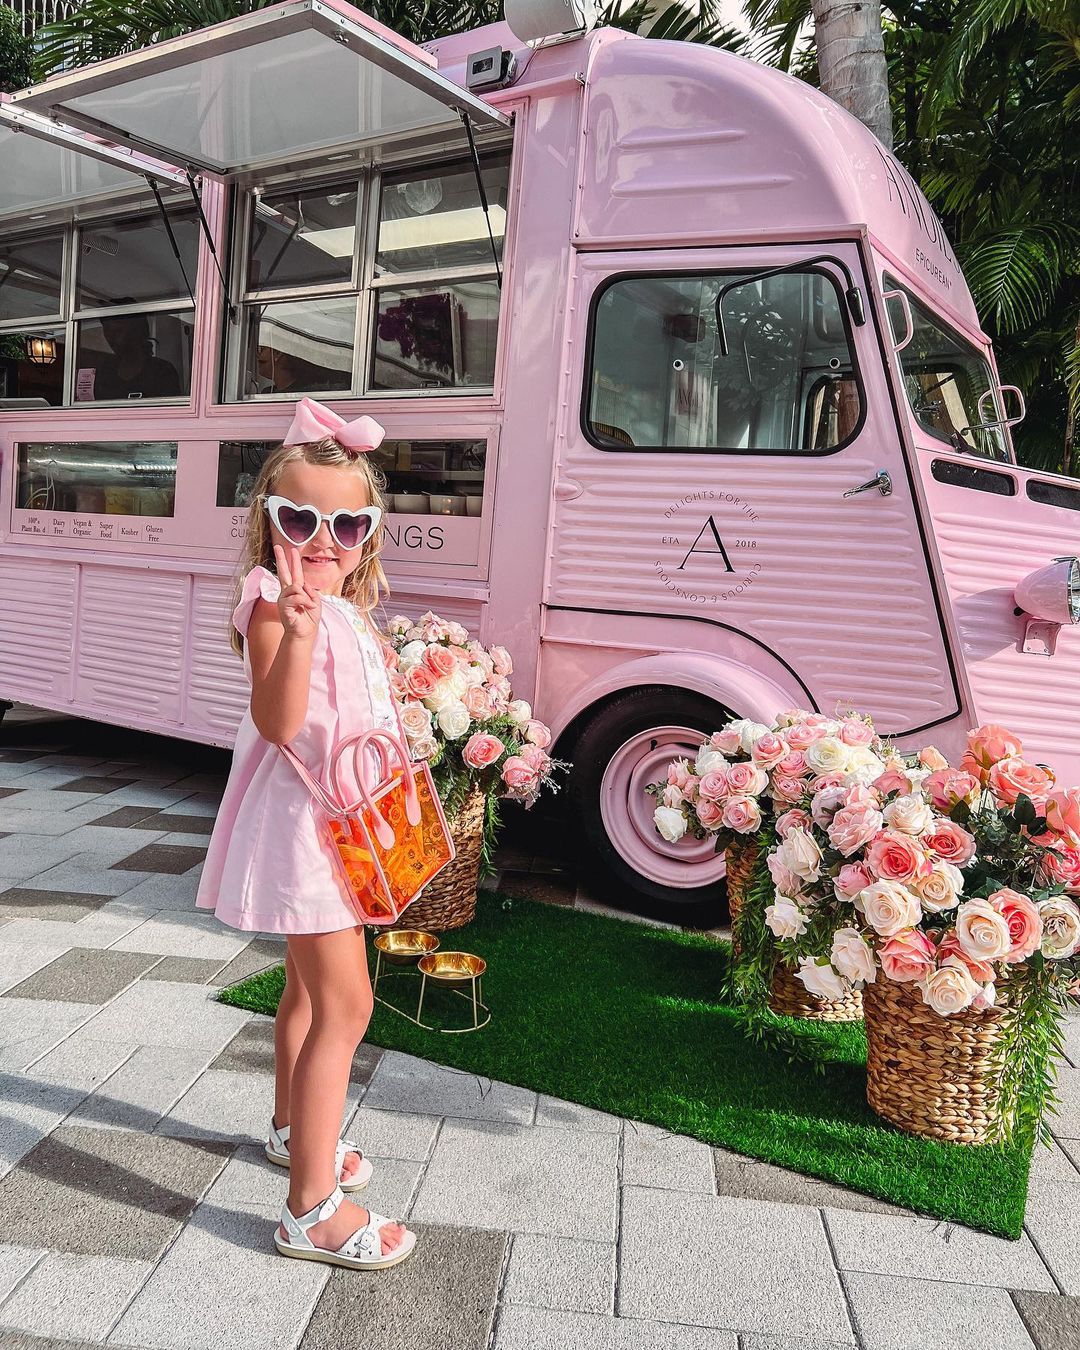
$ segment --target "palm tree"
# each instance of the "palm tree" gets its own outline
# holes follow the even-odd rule
[[[277,0],[146,0],[135,6],[127,0],[86,0],[69,15],[39,29],[36,71],[39,79],[62,67],[84,65],[267,7]],[[610,0],[598,21],[652,37],[693,41],[737,50],[744,44],[744,36],[720,21],[717,0],[697,0],[692,6],[675,1],[660,9],[649,0]],[[502,0],[358,0],[357,7],[409,40],[419,43],[496,22],[502,17]]]

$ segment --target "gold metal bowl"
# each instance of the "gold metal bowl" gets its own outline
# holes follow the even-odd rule
[[[439,938],[431,933],[418,930],[391,930],[377,935],[374,940],[374,945],[382,954],[383,959],[392,964],[405,965],[415,961],[429,953],[433,953],[439,945]]]
[[[429,978],[437,982],[450,984],[466,981],[483,975],[486,969],[486,961],[478,956],[464,952],[444,951],[423,956],[419,962],[419,969]]]

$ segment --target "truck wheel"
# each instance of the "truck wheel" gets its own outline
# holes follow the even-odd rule
[[[644,791],[646,785],[665,779],[670,761],[683,755],[693,758],[705,734],[717,729],[732,715],[712,700],[688,691],[659,687],[646,687],[621,694],[603,707],[585,726],[570,753],[574,763],[568,786],[570,817],[576,838],[575,859],[605,902],[620,909],[686,924],[717,925],[723,917],[721,901],[724,861],[711,840],[699,841],[688,835],[673,845],[659,835],[652,818],[658,800]]]

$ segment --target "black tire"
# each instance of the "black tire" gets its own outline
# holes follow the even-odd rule
[[[719,921],[717,885],[686,888],[669,887],[640,874],[621,856],[607,834],[600,808],[600,785],[612,756],[631,737],[663,725],[687,726],[707,733],[715,730],[733,715],[710,699],[693,692],[661,686],[647,686],[618,695],[602,707],[582,729],[573,746],[564,751],[573,762],[566,797],[570,857],[602,901],[612,907],[658,919],[693,926],[713,926]]]

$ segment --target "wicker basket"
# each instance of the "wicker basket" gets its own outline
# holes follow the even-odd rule
[[[840,1000],[828,1001],[812,995],[794,973],[782,964],[777,964],[773,977],[769,1003],[775,1013],[796,1018],[834,1022],[860,1021],[863,1015],[862,998],[859,991],[852,991]],[[759,853],[758,845],[754,841],[732,842],[726,851],[729,912],[733,928],[752,881]],[[738,950],[733,938],[733,948],[737,956]]]
[[[455,846],[456,856],[424,889],[420,897],[406,908],[397,927],[436,932],[459,928],[471,921],[475,914],[484,822],[485,795],[475,786],[466,797],[458,813],[448,821]]]
[[[875,1113],[910,1134],[956,1143],[981,1144],[1001,1139],[1005,1123],[999,1118],[998,1101],[1003,1035],[1002,1012],[999,1008],[941,1016],[925,1004],[915,985],[879,979],[866,987],[864,999],[867,1042],[867,1099]]]

